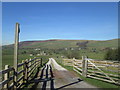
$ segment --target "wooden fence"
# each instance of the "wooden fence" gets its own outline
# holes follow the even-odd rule
[[[1,71],[0,70],[0,75],[2,75],[2,82],[0,83],[0,87],[7,89],[20,88],[24,85],[31,79],[32,79],[34,74],[33,74],[37,69],[39,67],[42,65],[41,62],[42,59],[38,58],[33,58],[35,59],[28,59],[30,60],[26,59],[28,60],[23,60],[22,63],[21,63],[17,65],[18,67],[18,73],[17,71],[16,73],[14,68],[9,66],[10,65],[5,65],[5,69]],[[15,75],[17,77],[17,81],[15,83]]]
[[[119,74],[118,73],[114,73],[107,71],[104,70],[107,64],[107,66],[110,65],[109,66],[115,68],[115,67],[119,68],[116,66],[120,64],[117,63],[113,64],[112,62],[96,61],[92,59],[89,59],[85,57],[83,57],[82,60],[78,60],[74,59],[73,62],[73,70],[80,74],[81,75],[88,78],[98,79],[99,80],[111,83],[118,85],[120,85],[119,78],[120,80]],[[110,62],[112,64],[111,66],[110,64]]]
[[[63,64],[67,66],[73,66],[73,59],[63,59],[62,64]]]

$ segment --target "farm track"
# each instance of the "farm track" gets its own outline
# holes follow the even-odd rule
[[[83,88],[90,89],[92,90],[94,87],[94,90],[98,90],[98,88],[87,83],[81,79],[79,77],[75,72],[69,71],[58,64],[53,58],[49,58],[49,60],[47,64],[45,65],[51,65],[53,69],[52,71],[53,71],[54,78],[52,82],[51,80],[46,82],[47,83],[43,82],[39,82],[36,89],[37,90],[41,88],[44,90],[46,88],[43,88],[43,87],[45,83],[45,87],[48,89],[50,89],[51,86],[53,88],[50,90],[54,90],[54,89],[56,90],[68,88],[68,89],[72,88],[70,89],[75,89],[76,87],[76,89],[80,88],[78,89]],[[43,78],[46,78],[46,71],[44,71],[43,76]],[[51,77],[50,72],[49,73],[50,67],[48,71],[49,72],[48,75],[48,77]],[[40,76],[42,71],[41,70],[38,76]]]
[[[49,59],[49,64],[53,64],[52,65],[54,69],[53,72],[55,77],[54,78],[54,85],[55,89],[59,89],[70,88],[95,88],[93,89],[97,88],[95,89],[98,90],[97,87],[91,85],[85,82],[78,77],[80,76],[76,76],[78,75],[73,72],[71,72],[61,66],[52,58]]]

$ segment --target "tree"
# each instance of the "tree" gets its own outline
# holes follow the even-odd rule
[[[72,51],[68,50],[70,51],[66,51],[64,55],[70,59],[73,58],[80,59],[81,57],[79,51]]]
[[[104,57],[106,60],[120,60],[119,56],[118,56],[120,53],[120,48],[116,49],[111,49],[107,50],[107,51]]]

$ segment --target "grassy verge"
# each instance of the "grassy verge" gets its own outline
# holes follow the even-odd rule
[[[109,88],[113,89],[113,88],[117,89],[119,87],[116,85],[112,84],[98,80],[89,78],[86,78],[82,76],[77,73],[79,77],[88,83],[95,86],[99,88],[103,88],[101,89],[106,90],[107,88],[111,89]],[[73,71],[73,67],[71,66],[66,66],[61,63],[62,62],[62,58],[55,58],[55,59],[57,62],[59,64],[65,68],[70,71]],[[75,70],[74,72],[76,73]]]

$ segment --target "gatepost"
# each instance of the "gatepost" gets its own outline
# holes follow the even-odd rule
[[[84,56],[82,56],[82,76],[87,77],[87,73],[88,63],[87,58]]]

